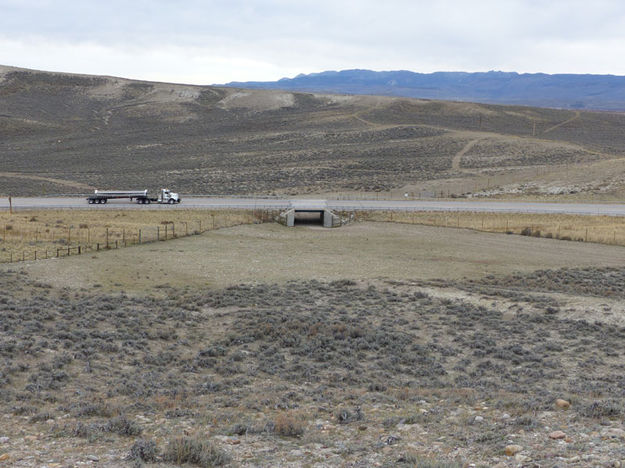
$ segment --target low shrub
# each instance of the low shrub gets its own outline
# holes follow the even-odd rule
[[[362,412],[360,407],[356,407],[352,413],[346,409],[342,409],[336,412],[335,416],[339,424],[348,424],[355,421],[359,421],[363,419],[364,415]]]
[[[133,436],[140,435],[142,431],[141,427],[136,423],[128,419],[124,416],[120,416],[112,419],[107,423],[104,429],[108,432],[116,433],[116,434],[124,436]]]
[[[185,463],[190,463],[205,468],[216,466],[223,466],[231,462],[229,455],[209,442],[197,439],[184,437],[180,437],[170,441],[163,455],[164,461],[180,464]]]
[[[404,453],[398,458],[394,466],[408,466],[422,468],[462,468],[463,464],[452,462],[430,459],[432,458],[427,458],[411,453]]]
[[[623,405],[618,402],[611,400],[605,400],[601,401],[596,401],[588,405],[581,408],[579,412],[582,416],[599,419],[604,417],[610,418],[619,417],[623,412]]]
[[[155,441],[149,440],[139,439],[133,444],[127,457],[125,458],[128,460],[133,460],[147,462],[157,462],[158,453]]]

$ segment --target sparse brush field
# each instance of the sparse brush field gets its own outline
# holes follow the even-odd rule
[[[161,210],[122,210],[105,212],[92,210],[39,210],[35,211],[21,211],[11,214],[4,211],[0,213],[0,262],[7,262],[42,259],[54,257],[67,256],[108,249],[115,249],[150,242],[168,240],[231,226],[271,220],[276,214],[268,211],[248,210],[217,210],[213,211],[201,210],[170,210],[166,212]]]
[[[407,466],[430,467],[497,466],[617,466],[625,460],[625,376],[622,248],[391,223],[360,223],[334,231],[303,227],[289,230],[276,225],[238,226],[169,242],[98,254],[97,268],[113,278],[128,268],[117,256],[124,252],[130,264],[144,262],[148,255],[164,264],[192,254],[220,275],[228,257],[234,269],[261,262],[244,283],[224,270],[229,286],[201,287],[208,271],[191,266],[200,280],[123,293],[90,287],[81,281],[87,256],[2,266],[0,276],[0,460],[12,466],[180,466]],[[485,268],[477,260],[489,257],[488,249],[513,250],[519,248],[519,261]],[[389,238],[411,256],[396,277],[381,278],[399,261]],[[565,269],[549,266],[562,244],[570,250]],[[455,250],[445,250],[447,232],[471,238]],[[338,255],[343,269],[334,269],[337,279],[314,280],[327,275],[326,264]],[[462,273],[440,280],[441,262],[447,262]],[[381,247],[361,249],[365,238]],[[360,252],[353,263],[346,261],[351,252]],[[299,265],[290,258],[300,250]],[[54,285],[45,280],[55,271]],[[262,252],[245,250],[245,243]],[[280,253],[283,262],[270,261]],[[237,245],[243,251],[232,257]]]

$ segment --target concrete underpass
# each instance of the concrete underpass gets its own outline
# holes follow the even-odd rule
[[[280,222],[288,227],[293,227],[299,225],[320,225],[328,228],[341,226],[341,218],[328,209],[326,200],[300,200],[291,202],[289,208],[280,215]]]

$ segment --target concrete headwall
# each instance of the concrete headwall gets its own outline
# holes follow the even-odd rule
[[[324,210],[323,215],[323,226],[327,228],[339,227],[342,225],[341,218],[329,210]]]
[[[284,225],[288,227],[292,227],[294,226],[295,218],[295,211],[294,209],[290,209],[286,211],[281,213],[280,214],[277,219],[277,222]]]

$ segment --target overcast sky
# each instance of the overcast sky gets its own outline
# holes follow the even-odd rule
[[[0,0],[0,64],[45,70],[110,75],[151,80],[204,84],[257,80],[272,80],[304,73],[355,68],[382,70],[409,70],[418,72],[503,70],[523,72],[625,74],[625,2],[618,0],[251,0],[96,0]]]

